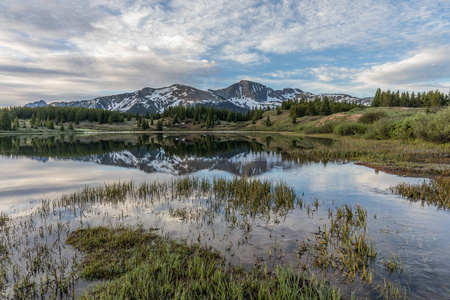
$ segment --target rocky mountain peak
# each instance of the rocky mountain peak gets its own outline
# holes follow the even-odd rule
[[[24,107],[46,107],[47,105],[47,104],[44,100],[40,100],[38,101],[37,101],[30,103],[24,105]]]
[[[257,107],[265,106],[275,107],[281,105],[282,101],[290,99],[298,99],[302,98],[311,100],[322,95],[316,95],[294,88],[285,88],[281,90],[276,90],[259,83],[247,80],[242,80],[223,89],[211,90],[202,90],[190,86],[179,84],[174,84],[168,87],[156,88],[147,87],[134,92],[115,95],[98,97],[91,100],[82,100],[67,102],[52,102],[49,106],[58,106],[81,107],[96,108],[126,112],[138,113],[155,112],[160,112],[169,107],[174,107],[179,105],[190,106],[203,105],[242,111]],[[340,94],[334,94],[327,96],[336,101],[360,101],[360,99],[346,95]],[[42,105],[48,105],[43,101],[36,101]],[[25,106],[36,107],[31,105],[40,105],[38,104],[28,104]]]

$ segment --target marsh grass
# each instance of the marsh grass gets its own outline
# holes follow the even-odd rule
[[[288,268],[277,267],[274,273],[270,273],[260,266],[246,272],[241,269],[230,266],[226,266],[225,261],[218,253],[209,248],[195,244],[190,245],[182,241],[173,241],[140,228],[136,229],[121,227],[116,228],[96,227],[98,228],[82,229],[72,232],[69,236],[67,242],[83,252],[85,256],[84,260],[80,267],[82,275],[87,278],[111,279],[86,292],[82,299],[242,299],[340,299],[339,291],[332,288],[323,281],[307,278],[305,274],[299,274]],[[111,265],[114,269],[120,259],[118,270],[111,273]]]
[[[342,283],[349,284],[356,280],[371,284],[377,255],[374,244],[367,231],[367,211],[357,204],[353,207],[346,205],[333,209],[328,208],[328,221],[313,234],[300,241],[297,258],[280,244],[276,238],[272,246],[268,247],[269,259],[267,265],[264,258],[253,267],[242,268],[231,265],[216,251],[206,246],[207,242],[201,240],[205,231],[211,230],[213,240],[216,229],[223,237],[216,238],[225,243],[222,254],[232,257],[232,252],[244,244],[252,245],[252,225],[266,226],[270,231],[295,209],[304,210],[304,216],[310,218],[326,205],[317,199],[306,205],[291,187],[282,182],[235,177],[231,179],[215,178],[211,180],[187,177],[165,182],[114,182],[95,187],[86,187],[78,192],[64,195],[53,201],[44,199],[32,211],[31,215],[15,221],[3,214],[2,243],[9,252],[1,265],[2,283],[0,295],[6,299],[71,298],[79,277],[89,280],[108,280],[86,293],[85,299],[137,298],[202,299],[206,298],[231,299],[259,298],[264,299],[336,299],[340,297],[338,291],[322,281],[313,280],[307,270],[326,274],[330,272]],[[145,207],[159,208],[194,230],[188,234],[191,239],[177,240],[156,229],[144,229],[144,225],[136,226],[114,225],[131,221],[126,219],[127,207],[134,209]],[[300,272],[276,264],[293,263],[297,260],[306,272]],[[103,218],[102,226],[91,226],[92,219]],[[227,239],[233,232],[235,239]],[[198,235],[198,243],[192,240]]]
[[[322,270],[326,270],[331,269],[344,278],[349,281],[353,281],[358,274],[364,282],[367,280],[371,281],[372,276],[370,273],[371,264],[375,259],[377,255],[374,244],[370,237],[366,231],[366,223],[367,211],[358,205],[353,208],[345,204],[341,207],[336,209],[335,213],[330,213],[331,217],[329,230],[325,224],[323,230],[319,230],[315,235],[315,241],[311,243],[302,242],[299,248],[299,260],[308,249],[309,257],[313,262],[313,266],[317,267]]]
[[[409,299],[408,295],[410,294],[409,289],[408,291],[406,287],[402,288],[399,288],[398,284],[394,284],[389,280],[384,279],[383,284],[379,284],[376,288],[375,290],[380,294],[376,297],[379,299],[383,298],[386,300],[399,300],[403,299],[404,300]]]
[[[391,252],[388,259],[384,262],[384,266],[386,270],[390,271],[391,273],[395,271],[402,272],[403,270],[403,264],[401,259],[400,256],[396,255],[395,253]]]
[[[377,169],[403,175],[422,176],[443,176],[450,173],[450,143],[444,144],[438,144],[415,140],[408,140],[404,141],[396,140],[367,140],[363,138],[342,137],[333,141],[332,145],[326,145],[317,143],[313,148],[293,148],[291,147],[287,155],[293,159],[300,157],[313,161],[356,161]]]
[[[410,201],[414,202],[418,202],[420,201],[422,205],[426,204],[430,205],[434,205],[442,209],[450,209],[450,176],[440,176],[432,179],[428,182],[424,181],[423,183],[415,185],[415,184],[402,183],[394,187],[391,187],[390,190],[394,193],[399,194],[406,198]]]

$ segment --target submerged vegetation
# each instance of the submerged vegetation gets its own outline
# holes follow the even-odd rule
[[[95,187],[87,187],[78,192],[64,195],[53,201],[43,199],[30,216],[10,224],[9,218],[2,214],[3,247],[10,250],[1,262],[2,278],[1,292],[4,298],[62,298],[74,296],[78,280],[108,280],[89,289],[81,299],[106,299],[112,297],[133,299],[142,298],[199,299],[245,299],[250,298],[273,299],[339,299],[342,295],[339,290],[323,280],[314,279],[313,273],[327,274],[328,269],[338,278],[350,283],[358,279],[367,284],[369,292],[379,296],[393,292],[380,285],[372,285],[377,275],[375,270],[377,258],[383,260],[367,230],[367,211],[359,205],[352,207],[345,205],[328,211],[329,220],[313,233],[298,241],[296,251],[287,254],[277,242],[269,249],[268,258],[256,258],[256,265],[244,268],[227,262],[223,255],[235,246],[227,237],[235,230],[240,232],[237,246],[251,242],[251,233],[256,220],[272,228],[296,209],[310,219],[322,206],[318,199],[308,204],[283,182],[273,183],[265,180],[242,178],[227,179],[217,178],[211,180],[185,177],[168,182],[117,182]],[[197,228],[203,225],[215,235],[223,226],[222,239],[230,244],[219,253],[202,240],[203,235],[198,231],[198,240],[176,239],[163,232],[163,228],[144,228],[143,222],[133,225],[123,221],[127,219],[125,207],[149,210],[159,210],[165,206],[170,216],[186,224],[193,223]],[[286,267],[282,260],[284,256],[296,258],[298,267]],[[386,287],[395,289],[388,278]],[[95,221],[100,214],[102,222]]]
[[[422,205],[426,203],[429,205],[434,205],[439,208],[446,209],[450,209],[450,177],[446,176],[447,177],[441,176],[430,180],[429,182],[425,181],[421,184],[415,185],[403,183],[391,188],[392,192],[399,194],[411,201],[416,202],[420,201]]]

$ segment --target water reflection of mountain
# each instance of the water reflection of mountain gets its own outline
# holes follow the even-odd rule
[[[269,147],[271,140],[270,136],[266,137],[258,142],[255,138],[236,137],[226,136],[198,135],[178,137],[158,135],[137,135],[106,137],[93,136],[89,137],[35,137],[0,137],[0,151],[2,155],[27,157],[31,159],[46,162],[50,157],[56,159],[61,158],[79,161],[87,161],[105,165],[139,169],[147,173],[161,172],[176,175],[188,174],[202,170],[219,170],[228,172],[233,174],[249,176],[262,174],[274,168],[283,169],[289,169],[300,163],[309,163],[308,159],[300,160],[297,156],[294,160],[286,151],[282,151],[277,147]],[[308,140],[295,140],[291,144],[297,147],[312,147]],[[321,143],[329,142],[321,139]]]
[[[274,168],[287,169],[294,167],[295,163],[291,161],[283,161],[281,155],[274,153],[258,152],[249,151],[244,148],[242,149],[216,155],[217,156],[187,156],[169,155],[162,149],[153,149],[149,151],[136,150],[128,151],[128,150],[100,155],[95,155],[76,159],[78,160],[89,161],[104,165],[118,166],[122,167],[139,169],[147,173],[161,172],[176,175],[181,175],[193,173],[202,170],[219,170],[238,175],[252,176],[262,174]]]

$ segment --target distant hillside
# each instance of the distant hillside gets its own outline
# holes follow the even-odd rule
[[[273,107],[281,105],[281,102],[288,99],[303,98],[311,100],[318,96],[321,98],[327,95],[331,100],[338,101],[352,101],[361,102],[361,99],[344,94],[327,94],[317,95],[297,89],[291,88],[285,88],[281,90],[275,90],[262,84],[245,80],[243,80],[226,88],[216,90],[208,89],[207,91],[184,85],[176,84],[168,87],[158,88],[151,88],[147,87],[134,92],[108,96],[99,97],[91,100],[81,100],[66,102],[54,102],[48,105],[53,106],[81,107],[102,109],[125,112],[140,113],[151,112],[161,112],[166,108],[180,105],[191,106],[204,105],[241,111],[260,106],[269,106]],[[46,106],[45,101],[39,101],[25,105],[31,107],[42,106]]]
[[[46,107],[47,105],[47,104],[44,100],[40,100],[38,101],[37,101],[24,105],[24,107],[32,107],[30,108],[37,107]]]

